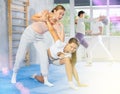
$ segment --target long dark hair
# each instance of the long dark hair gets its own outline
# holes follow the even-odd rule
[[[79,11],[78,14],[79,17],[80,15],[86,13],[83,11]]]

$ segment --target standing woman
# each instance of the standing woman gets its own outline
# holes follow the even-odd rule
[[[91,57],[90,58],[92,62],[94,47],[95,49],[98,45],[102,47],[100,48],[103,48],[104,52],[107,53],[107,54],[111,61],[112,60],[113,62],[114,59],[112,55],[105,45],[104,44],[102,39],[104,27],[104,25],[107,25],[108,24],[108,20],[106,16],[100,16],[101,20],[100,18],[98,22],[92,22],[91,25],[91,32],[89,32],[89,36],[90,34],[92,36],[91,45],[89,47],[89,53]]]
[[[43,22],[34,22],[26,28],[21,37],[19,45],[17,52],[14,66],[13,71],[12,80],[11,78],[11,83],[16,83],[16,79],[17,73],[20,67],[20,65],[24,60],[26,53],[29,49],[30,45],[32,44],[34,45],[36,50],[37,56],[39,56],[43,59],[44,59],[44,64],[42,60],[40,61],[38,62],[40,62],[41,72],[44,78],[45,83],[44,84],[48,86],[53,86],[53,84],[51,84],[48,80],[48,68],[49,64],[47,59],[45,59],[43,58],[48,58],[43,55],[47,53],[46,49],[47,51],[47,49],[44,42],[44,38],[43,34],[48,31],[48,27],[46,21]],[[46,20],[49,20],[52,25],[54,25],[55,24],[57,20],[55,15],[52,13],[47,12],[42,16],[46,16]],[[39,42],[42,45],[37,46],[39,45],[35,45]],[[39,52],[40,50],[40,54]]]
[[[56,27],[56,32],[59,38],[63,43],[65,39],[65,37],[64,28],[62,23],[59,21],[63,18],[65,11],[65,10],[64,6],[60,5],[58,5],[52,9],[51,13],[52,13],[56,16],[57,20],[57,22],[53,25],[52,25],[55,29]],[[44,11],[34,14],[31,18],[31,20],[34,22],[44,22],[45,21],[46,23],[46,19],[47,19],[45,15],[46,15],[46,13],[50,12],[47,10],[42,10]],[[48,32],[47,31],[44,35],[44,43],[46,44],[45,47],[46,48],[50,48],[49,47],[54,43],[54,41],[50,33]],[[39,57],[41,58],[38,58],[40,62],[41,61],[44,59],[40,56]],[[44,53],[48,53],[47,52],[47,49],[46,50],[46,51],[44,49],[43,51],[42,49],[42,54],[43,52],[44,51]],[[44,54],[43,53],[43,57],[48,57]],[[39,49],[39,53],[41,53],[40,51]],[[38,48],[41,49],[43,48]],[[48,60],[47,58],[46,60]],[[45,82],[44,83],[45,85]]]

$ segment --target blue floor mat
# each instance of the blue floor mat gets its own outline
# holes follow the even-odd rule
[[[12,71],[8,72],[8,74],[7,75],[3,75],[2,71],[1,73],[0,71],[0,94],[28,94],[26,93],[31,94],[48,94],[49,92],[45,90],[51,88],[44,85],[41,83],[40,83],[34,79],[31,78],[31,76],[35,73],[40,74],[40,69],[39,65],[31,65],[29,66],[21,67],[18,73],[17,78],[17,83],[15,84],[11,84],[10,82],[12,74]],[[59,66],[59,67],[54,65],[50,65],[49,74],[50,74],[49,77],[50,82],[54,83],[55,82],[62,79],[62,76],[66,75],[65,74],[65,72],[63,70],[63,66]],[[40,91],[40,88],[39,90],[35,90],[33,89],[39,88],[42,87]],[[20,90],[20,88],[24,88],[23,93],[22,90]],[[58,74],[60,75],[56,75],[56,73]],[[53,78],[54,76],[54,80]]]
[[[108,62],[99,62],[101,63],[96,62],[91,65],[93,66],[85,66],[85,64],[84,62],[80,63],[77,63],[76,68],[77,68],[81,83],[87,84],[89,86],[87,87],[80,87],[79,90],[74,90],[70,88],[69,88],[67,79],[65,73],[65,66],[63,65],[60,66],[50,65],[49,70],[49,81],[54,84],[54,87],[49,87],[31,78],[31,75],[35,73],[40,74],[40,70],[39,65],[33,65],[22,67],[20,69],[17,76],[17,83],[15,84],[11,84],[10,82],[12,74],[12,71],[9,71],[7,75],[6,74],[4,75],[0,70],[0,94],[120,94],[120,63],[116,63],[112,64]]]

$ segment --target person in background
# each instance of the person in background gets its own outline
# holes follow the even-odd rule
[[[95,22],[99,20],[101,18],[97,17],[99,18],[94,18],[86,19],[85,16],[85,12],[83,11],[79,11],[78,14],[78,16],[76,20],[75,19],[76,28],[76,32],[75,37],[79,40],[81,45],[85,48],[86,48],[87,57],[87,62],[91,63],[90,59],[91,55],[90,57],[89,54],[87,52],[88,52],[88,48],[89,44],[86,40],[85,37],[86,30],[85,26],[85,22],[90,22],[88,23],[92,22]],[[88,31],[87,30],[87,32],[88,32]]]
[[[102,49],[103,47],[103,50],[106,54],[107,52],[107,54],[112,61],[113,59],[113,57],[109,50],[106,48],[102,40],[103,31],[104,25],[107,25],[108,24],[108,20],[106,16],[99,16],[102,18],[98,20],[100,21],[92,22],[91,23],[91,28],[90,32],[87,33],[91,36],[92,36],[91,45],[89,47],[89,53],[91,57],[90,58],[92,61],[93,55],[92,54],[95,47],[97,47],[98,44]]]

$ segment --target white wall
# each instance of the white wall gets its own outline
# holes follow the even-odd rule
[[[7,7],[7,0],[0,0],[0,69],[2,69],[6,67],[8,67],[8,38],[7,23],[7,9],[6,11]]]
[[[30,17],[34,14],[40,12],[45,9],[50,9],[48,10],[52,9],[53,5],[53,0],[29,0],[30,4],[29,2],[29,20],[31,23]]]

